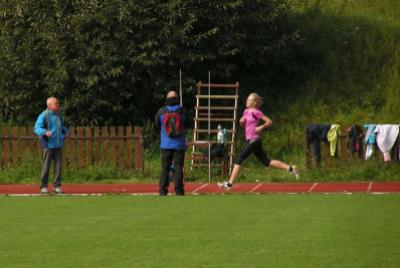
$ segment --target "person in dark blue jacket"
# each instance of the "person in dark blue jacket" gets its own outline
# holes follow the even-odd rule
[[[40,136],[43,150],[43,159],[41,177],[40,192],[44,194],[48,194],[48,180],[51,161],[53,160],[54,164],[54,170],[53,191],[58,194],[64,193],[61,187],[62,159],[62,149],[64,145],[64,139],[67,134],[68,136],[68,129],[64,126],[62,118],[59,112],[59,102],[56,98],[52,97],[47,99],[47,109],[40,114],[34,126],[34,131],[36,135]]]
[[[155,123],[158,128],[160,128],[161,140],[160,145],[162,162],[159,186],[159,195],[168,195],[169,175],[172,163],[173,161],[175,166],[174,182],[176,195],[184,195],[185,191],[184,192],[183,172],[185,153],[187,147],[186,144],[186,130],[193,127],[193,119],[187,110],[179,104],[179,100],[177,92],[173,91],[169,91],[167,95],[166,105],[159,110],[155,117]]]

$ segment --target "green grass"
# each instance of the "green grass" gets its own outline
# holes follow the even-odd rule
[[[330,167],[323,164],[321,169],[314,168],[308,169],[305,166],[305,157],[302,149],[294,146],[293,150],[283,150],[289,147],[290,141],[283,139],[280,147],[271,147],[269,143],[271,135],[269,133],[264,142],[264,146],[268,153],[270,158],[281,160],[288,163],[297,165],[300,170],[301,174],[300,182],[317,182],[384,181],[400,181],[400,166],[398,163],[386,164],[381,160],[372,159],[368,161],[353,160],[349,161],[332,160]],[[63,173],[63,182],[70,183],[157,183],[159,179],[161,162],[159,153],[153,152],[145,155],[145,169],[144,174],[134,170],[120,170],[116,167],[109,164],[102,164],[84,168],[71,168],[65,167]],[[288,172],[271,168],[265,168],[253,155],[242,164],[242,168],[236,182],[295,182],[295,178]],[[28,159],[17,166],[0,169],[0,184],[26,183],[35,184],[39,183],[39,178],[41,165],[39,160],[33,161]],[[190,161],[186,161],[186,181],[191,182],[208,182],[208,171],[206,168],[190,170]],[[212,181],[216,182],[227,178],[221,178],[221,171],[217,168],[213,168],[211,174]],[[240,143],[237,148],[240,149],[242,145]],[[50,181],[52,177],[52,170],[50,173]],[[277,143],[273,139],[271,143]]]
[[[400,257],[398,253],[400,237],[398,225],[400,218],[400,195],[221,195],[215,196],[170,197],[164,198],[147,196],[61,197],[26,198],[0,197],[0,253],[1,267],[197,267],[400,267]]]

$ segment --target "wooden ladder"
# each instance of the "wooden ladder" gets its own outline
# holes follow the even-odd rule
[[[222,159],[218,159],[221,163],[212,163],[211,167],[221,167],[222,172],[222,176],[227,175],[230,171],[233,164],[235,153],[237,127],[236,125],[239,94],[239,82],[232,84],[205,84],[200,81],[196,85],[196,100],[193,136],[193,141],[187,144],[192,147],[192,153],[189,158],[191,161],[191,170],[196,167],[208,167],[208,163],[204,162],[208,160],[208,150],[205,154],[205,149],[208,149],[209,140],[211,144],[217,143],[218,126],[220,123],[222,127],[227,129],[226,156]],[[210,120],[211,124],[209,137],[208,124],[209,110],[210,112]],[[210,88],[210,95],[208,95],[208,88]],[[207,105],[210,100],[210,107]]]

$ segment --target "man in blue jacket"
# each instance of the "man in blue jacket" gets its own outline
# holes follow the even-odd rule
[[[166,105],[159,110],[155,118],[155,123],[157,127],[161,128],[161,141],[160,146],[161,150],[162,162],[161,173],[159,187],[159,195],[168,195],[169,178],[169,174],[173,160],[176,171],[174,177],[175,195],[184,195],[183,169],[186,146],[186,128],[193,128],[193,120],[187,110],[179,104],[178,94],[174,91],[169,91],[167,95]]]
[[[41,137],[43,157],[41,176],[40,192],[44,194],[48,194],[48,180],[51,161],[54,161],[54,172],[53,189],[54,193],[59,194],[63,193],[61,186],[62,160],[62,149],[64,145],[64,139],[68,133],[68,129],[64,125],[59,109],[60,105],[58,100],[53,97],[47,98],[47,109],[40,114],[34,127],[35,134]]]

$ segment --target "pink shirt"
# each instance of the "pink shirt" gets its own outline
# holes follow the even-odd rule
[[[246,108],[242,116],[245,118],[245,134],[246,140],[253,140],[257,138],[259,138],[259,136],[256,132],[256,127],[258,126],[260,119],[264,116],[263,112],[259,110],[254,108],[250,109]]]

